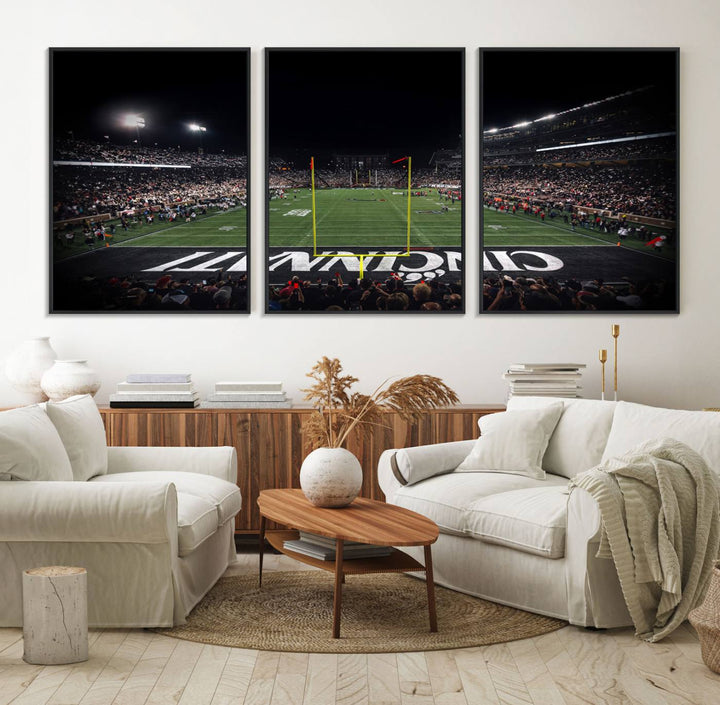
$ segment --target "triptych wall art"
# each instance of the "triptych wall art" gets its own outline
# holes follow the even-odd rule
[[[674,312],[678,311],[678,128],[678,50],[636,50],[608,49],[577,50],[486,49],[481,53],[482,139],[482,312],[552,312],[653,311]]]
[[[265,49],[265,184],[264,308],[267,315],[314,313],[391,314],[460,314],[476,307],[466,297],[467,276],[480,283],[480,313],[678,312],[678,49],[484,49],[480,51],[480,191],[469,200],[480,212],[480,263],[466,263],[465,117],[465,49]],[[249,313],[250,180],[250,49],[50,49],[51,312]],[[80,79],[89,63],[104,81],[85,83]]]
[[[229,313],[248,312],[249,153],[249,49],[52,49],[51,54],[51,262],[50,311],[55,312],[89,312]],[[93,81],[85,80],[88,66],[92,66]]]

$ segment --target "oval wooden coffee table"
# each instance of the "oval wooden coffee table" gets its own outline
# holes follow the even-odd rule
[[[370,499],[358,498],[345,508],[321,508],[313,506],[299,489],[275,489],[262,491],[257,501],[261,516],[259,556],[259,580],[261,586],[265,537],[275,549],[299,561],[335,573],[332,636],[339,639],[342,590],[345,575],[375,573],[426,571],[430,632],[437,632],[437,622],[432,563],[431,546],[438,538],[438,526],[429,519],[409,510]],[[326,561],[310,557],[284,548],[284,541],[298,539],[298,529],[336,540],[336,561]],[[425,567],[407,554],[397,550],[384,557],[343,560],[343,545],[346,540],[384,546],[424,546]],[[267,519],[288,527],[288,530],[265,531]]]

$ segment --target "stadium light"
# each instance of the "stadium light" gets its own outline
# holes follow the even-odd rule
[[[136,114],[127,114],[124,118],[124,126],[129,127],[133,127],[137,129],[146,127],[144,117]]]
[[[146,127],[145,121],[143,117],[137,114],[126,114],[123,121],[124,126],[131,128],[135,128],[137,140],[136,138],[135,142],[139,144],[140,142],[140,136],[139,129]]]
[[[203,155],[203,134],[207,131],[206,127],[201,125],[197,123],[192,123],[188,125],[190,131],[198,135],[200,143],[198,147],[198,153]]]

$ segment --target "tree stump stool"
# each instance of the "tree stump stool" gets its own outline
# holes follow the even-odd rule
[[[24,661],[33,664],[50,665],[80,662],[88,659],[87,580],[87,573],[84,568],[74,567],[53,566],[30,569],[23,572],[23,615]]]

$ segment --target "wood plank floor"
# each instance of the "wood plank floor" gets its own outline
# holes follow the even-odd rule
[[[570,627],[532,639],[484,647],[422,653],[378,654],[284,654],[206,645],[172,639],[142,630],[95,630],[90,633],[90,660],[79,665],[43,667],[22,662],[22,630],[0,628],[0,705],[331,705],[621,705],[720,705],[720,678],[703,665],[696,633],[686,624],[660,644],[648,644],[634,638],[631,629],[596,632]],[[265,556],[265,570],[308,569],[285,556]],[[240,553],[238,563],[227,574],[251,573],[257,569],[257,556]]]

